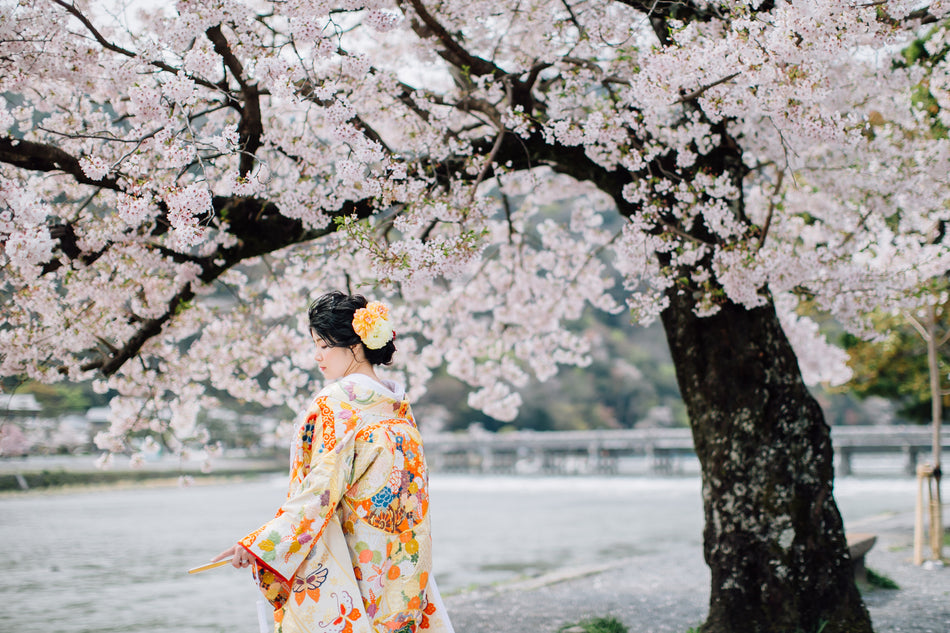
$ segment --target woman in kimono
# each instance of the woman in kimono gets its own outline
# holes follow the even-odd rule
[[[310,329],[316,347],[315,358],[329,384],[316,395],[296,433],[292,448],[288,497],[273,518],[213,560],[231,557],[234,567],[252,566],[262,593],[274,607],[275,633],[412,633],[416,632],[453,633],[431,572],[432,564],[427,472],[420,436],[404,392],[396,383],[378,378],[373,366],[389,364],[396,349],[386,305],[334,291],[317,299],[309,308]]]

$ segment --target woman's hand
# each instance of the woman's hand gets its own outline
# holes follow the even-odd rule
[[[216,562],[230,557],[232,566],[236,568],[242,568],[247,566],[254,562],[254,556],[249,553],[245,548],[238,544],[235,545],[214,557],[211,562]]]

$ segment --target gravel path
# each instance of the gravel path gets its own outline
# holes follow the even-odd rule
[[[447,597],[446,602],[457,633],[554,633],[560,626],[589,617],[612,615],[623,621],[632,633],[683,633],[701,623],[705,617],[709,595],[709,573],[699,548],[690,547],[657,552],[624,559],[616,564],[566,569],[535,578]],[[847,528],[851,531],[870,532],[878,536],[877,543],[866,558],[868,568],[894,579],[900,590],[868,589],[864,595],[877,633],[950,633],[950,568],[925,569],[912,565],[913,517],[908,514],[874,517]]]

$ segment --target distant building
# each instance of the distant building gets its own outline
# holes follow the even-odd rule
[[[42,407],[36,399],[35,395],[31,393],[25,394],[0,394],[0,417],[17,417],[27,415],[33,415],[41,411]]]

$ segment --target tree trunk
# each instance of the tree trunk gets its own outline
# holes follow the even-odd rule
[[[709,615],[700,630],[705,633],[861,633],[872,631],[869,615],[855,585],[842,522],[832,494],[833,456],[829,432],[820,407],[804,386],[796,357],[780,325],[772,304],[752,310],[729,304],[713,317],[696,318],[690,296],[675,289],[668,293],[671,303],[662,316],[702,471],[705,519],[704,554],[712,576]]]

